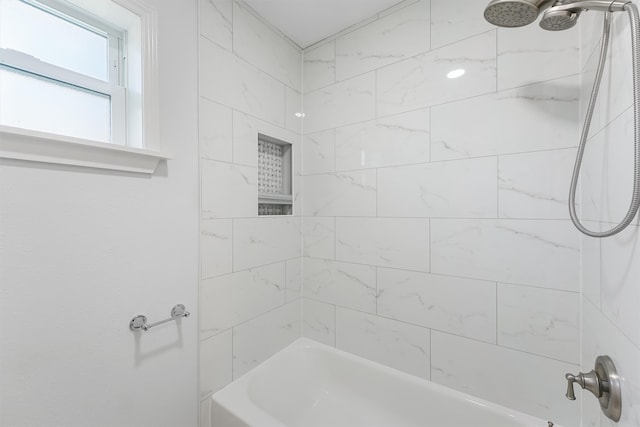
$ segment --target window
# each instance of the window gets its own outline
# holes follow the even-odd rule
[[[157,150],[156,53],[156,14],[147,4],[147,0],[0,0],[0,156],[30,160],[29,155],[6,155],[18,145],[13,141],[9,149],[3,146],[7,135],[21,137],[34,135],[39,139],[53,141],[44,151],[50,152],[55,142],[63,141],[98,146],[105,143],[114,148],[126,146],[134,149]]]

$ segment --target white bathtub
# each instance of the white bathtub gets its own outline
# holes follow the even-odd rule
[[[306,339],[300,339],[233,383],[213,395],[210,405],[211,427],[411,427],[548,427],[546,421],[473,397]]]

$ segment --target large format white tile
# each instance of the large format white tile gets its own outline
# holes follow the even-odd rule
[[[331,217],[305,217],[303,221],[303,256],[310,257],[330,259],[335,259],[335,219]]]
[[[256,168],[214,161],[201,160],[201,200],[202,218],[217,218],[250,217],[257,215],[257,172]]]
[[[285,263],[279,263],[214,278],[202,281],[200,312],[200,320],[201,336],[209,336],[221,332],[281,305],[285,303]]]
[[[600,132],[588,141],[581,170],[582,214],[581,218],[587,220],[611,222],[611,228],[625,217],[629,208],[633,189],[634,129],[633,109],[629,109]]]
[[[457,0],[431,0],[431,48],[435,49],[481,33],[495,29],[495,27],[483,19],[483,11],[488,3],[481,1]]]
[[[557,359],[572,363],[579,363],[580,309],[580,293],[535,288],[522,286],[498,284],[498,344],[507,347]]]
[[[430,333],[429,329],[342,308],[337,307],[336,312],[336,347],[388,366],[398,369],[423,378],[429,379],[430,353]]]
[[[336,39],[336,79],[341,80],[364,73],[418,54],[428,51],[430,47],[429,12],[429,0],[421,0],[415,3],[392,13]]]
[[[343,306],[366,312],[375,313],[376,309],[376,269],[372,266],[354,264],[311,258],[304,258],[303,269],[304,296],[327,303]]]
[[[306,93],[304,101],[305,117],[304,125],[305,133],[312,133],[335,127],[359,122],[375,118],[375,73],[371,72],[318,90]]]
[[[392,269],[378,268],[378,305],[377,314],[399,320],[492,343],[496,342],[496,283],[490,282]]]
[[[640,302],[640,227],[632,225],[618,235],[601,240],[601,271],[602,311],[636,346],[640,347]]]
[[[303,112],[302,95],[300,92],[287,87],[286,90],[286,102],[285,125],[286,129],[299,134],[302,132],[302,125],[303,119],[301,115]]]
[[[494,32],[488,32],[460,42],[440,48],[377,70],[377,113],[378,117],[394,114],[488,93],[494,92],[496,88],[496,40]],[[447,79],[447,73],[458,69],[465,69],[465,75],[456,79]],[[468,131],[467,126],[457,126]]]
[[[263,72],[205,38],[201,36],[199,65],[200,87],[200,95],[211,100],[281,126],[285,125],[285,85],[267,74]]]
[[[590,393],[582,391],[580,393],[583,398],[583,422],[584,426],[633,427],[640,425],[640,402],[637,398],[640,394],[640,350],[613,324],[587,300],[583,298],[582,351],[582,372],[588,372],[594,368],[595,359],[601,355],[607,355],[612,358],[621,381],[622,393],[622,408],[620,421],[616,423],[602,416],[602,424],[600,423],[601,411],[597,402]],[[637,283],[632,284],[637,287]]]
[[[232,16],[233,14],[233,0],[201,0],[199,3],[199,29],[201,35],[230,51],[232,50],[233,30]]]
[[[303,336],[331,346],[335,346],[335,322],[336,310],[335,306],[306,298],[303,301]]]
[[[376,170],[365,170],[363,171],[347,172],[331,174],[312,175],[303,177],[303,186],[305,193],[303,201],[303,212],[305,216],[376,216]]]
[[[286,216],[282,217],[269,217],[246,219],[234,219],[233,228],[234,244],[233,255],[234,271],[242,270],[246,268],[257,266],[299,257],[301,256],[301,244],[302,234],[300,218]]]
[[[335,41],[331,41],[312,49],[304,51],[303,76],[304,93],[306,93],[335,83]]]
[[[559,32],[541,30],[538,25],[529,25],[518,28],[499,28],[497,37],[498,55],[498,90],[506,89],[577,74],[580,70],[579,27]]]
[[[336,260],[419,271],[429,271],[429,220],[425,219],[366,218],[336,218]]]
[[[540,220],[536,221],[522,220],[505,220],[431,219],[431,272],[444,274],[563,290],[579,291],[579,235],[569,221]]]
[[[579,79],[575,77],[562,79],[499,92],[431,108],[431,160],[441,160],[523,152],[576,146],[578,142]]]
[[[302,55],[299,49],[265,24],[247,9],[238,3],[234,1],[233,16],[233,46],[236,54],[297,91],[301,91],[302,71],[301,67]]]
[[[577,365],[562,362],[448,334],[432,331],[431,340],[431,380],[441,384],[497,403],[565,426],[579,426],[579,405],[565,398],[566,382],[564,378],[565,373],[576,371]]]
[[[202,278],[204,279],[230,273],[233,271],[232,260],[232,247],[233,243],[232,236],[232,219],[224,219],[222,220],[202,220],[200,228],[201,260]]]
[[[555,219],[569,219],[568,203],[569,189],[576,153],[576,149],[565,149],[515,155],[500,156],[498,164],[499,204],[499,217],[506,218]]]
[[[380,167],[406,164],[423,163],[429,161],[429,112],[426,108],[415,111],[339,128],[335,129],[335,165],[337,171]]]
[[[581,245],[580,249],[581,259],[581,275],[582,295],[588,299],[596,308],[601,309],[601,244],[603,239],[594,238],[581,234]],[[603,225],[594,222],[585,221],[584,224],[588,229],[599,231]],[[606,223],[604,226],[610,227]]]
[[[495,157],[451,161],[409,166],[378,169],[378,216],[393,217],[483,217],[495,218],[497,214],[497,191],[496,187],[497,171],[497,162]]]
[[[304,175],[335,172],[335,129],[330,129],[321,132],[305,135],[303,139],[303,171]]]
[[[230,162],[233,160],[232,146],[233,141],[232,130],[232,109],[215,103],[204,98],[200,98],[199,105],[199,146],[200,158]]]
[[[286,301],[289,302],[301,298],[302,294],[302,284],[303,280],[302,269],[302,258],[294,258],[286,261]]]
[[[233,328],[233,376],[235,380],[302,336],[301,301],[299,300],[278,308],[238,326]]]
[[[295,151],[300,140],[300,135],[284,128],[237,111],[233,111],[233,159],[234,163],[257,167],[258,135],[261,134],[271,137],[293,145]],[[298,173],[297,168],[294,173]]]
[[[221,389],[232,382],[232,334],[231,329],[221,333],[200,342],[200,354],[199,361],[200,367],[199,371],[200,379],[199,383],[200,389],[200,399]]]

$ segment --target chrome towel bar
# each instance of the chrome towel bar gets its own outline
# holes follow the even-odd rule
[[[147,322],[147,317],[143,315],[139,315],[133,318],[130,322],[129,326],[130,330],[136,332],[141,330],[146,331],[153,327],[173,321],[183,317],[189,317],[190,313],[186,311],[186,307],[182,304],[178,304],[172,308],[171,313],[171,317],[167,319],[153,323],[149,324]]]

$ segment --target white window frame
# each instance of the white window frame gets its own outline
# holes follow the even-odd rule
[[[112,144],[0,125],[0,158],[4,158],[62,164],[141,173],[153,173],[160,161],[169,159],[167,155],[162,153],[159,143],[157,51],[157,12],[147,0],[66,0],[64,4],[58,0],[36,0],[47,8],[54,8],[62,14],[86,23],[86,29],[102,31],[110,37],[109,82],[104,81],[44,62],[23,53],[0,48],[0,62],[4,66],[102,94],[110,96],[112,108]],[[128,52],[121,52],[123,44],[116,40],[127,38],[127,31],[134,33],[126,41]],[[100,20],[93,19],[91,15],[97,16],[114,25],[108,25]],[[130,87],[121,84],[130,75],[136,76],[127,80]],[[131,14],[124,14],[114,4],[127,10]],[[138,19],[132,22],[131,13]],[[78,12],[76,7],[87,13]]]

